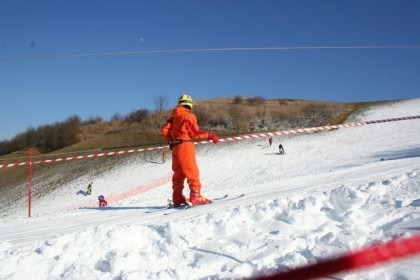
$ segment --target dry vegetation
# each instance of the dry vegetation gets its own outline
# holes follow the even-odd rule
[[[219,99],[199,101],[196,107],[196,114],[202,127],[208,129],[222,131],[236,131],[241,133],[245,133],[261,131],[270,131],[282,129],[325,125],[335,123],[341,115],[354,110],[354,105],[350,104],[288,99],[279,99],[265,100],[259,97],[248,99],[237,97],[234,99]]]
[[[63,122],[29,129],[26,133],[21,133],[11,140],[0,142],[0,164],[6,162],[15,162],[26,156],[26,152],[21,155],[19,151],[26,149],[30,146],[35,147],[35,154],[45,154],[48,158],[55,154],[70,153],[76,151],[115,149],[122,147],[135,147],[162,143],[163,139],[160,135],[160,128],[171,115],[171,109],[167,110],[160,108],[154,112],[150,112],[144,109],[136,110],[125,116],[116,115],[109,121],[103,121],[99,116],[83,122],[76,115]],[[238,96],[232,99],[225,99],[197,100],[193,111],[197,116],[201,129],[215,131],[221,136],[266,131],[271,131],[343,123],[347,116],[364,105],[364,103],[340,103],[290,99],[276,99],[266,100],[262,97],[246,98]]]
[[[356,106],[352,103],[338,103],[288,99],[283,99],[265,100],[261,98],[253,98],[247,99],[238,97],[234,99],[225,99],[197,100],[193,110],[196,115],[200,125],[203,130],[212,130],[217,131],[222,134],[231,134],[235,132],[243,132],[243,133],[312,126],[331,124],[335,124],[345,120],[346,116],[355,110]],[[84,141],[100,134],[110,134],[132,132],[146,131],[159,134],[160,128],[170,116],[172,110],[163,110],[165,111],[152,113],[140,120],[130,122],[125,119],[114,120],[109,122],[104,122],[87,125],[82,128],[81,137]]]

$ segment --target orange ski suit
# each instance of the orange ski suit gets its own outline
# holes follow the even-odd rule
[[[190,110],[179,104],[173,111],[171,117],[162,128],[161,132],[167,142],[171,143],[172,157],[172,169],[174,172],[172,179],[173,183],[173,202],[176,204],[185,202],[182,192],[183,191],[185,178],[191,191],[200,192],[201,188],[201,184],[199,178],[199,172],[195,155],[195,145],[192,141],[192,139],[212,138],[214,135],[208,132],[200,131],[196,117]]]

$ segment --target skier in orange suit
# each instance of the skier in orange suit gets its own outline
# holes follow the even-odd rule
[[[183,194],[184,182],[186,178],[190,191],[190,203],[193,205],[205,204],[210,202],[210,200],[201,195],[201,185],[199,177],[199,170],[196,162],[195,151],[195,145],[192,139],[211,139],[215,143],[219,142],[219,138],[215,134],[208,132],[200,131],[196,117],[191,111],[193,104],[192,98],[188,95],[184,94],[178,100],[178,105],[173,109],[172,116],[162,128],[162,135],[169,144],[172,151],[172,168],[174,172],[172,179],[173,183],[173,187],[172,200],[175,205],[180,205],[186,203],[186,199]]]

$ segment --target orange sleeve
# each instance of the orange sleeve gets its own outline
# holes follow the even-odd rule
[[[173,140],[171,134],[171,130],[172,126],[173,118],[171,118],[167,120],[166,124],[162,127],[161,132],[162,136],[164,137],[167,142],[172,142]]]
[[[186,121],[186,126],[189,136],[193,139],[200,139],[209,138],[209,133],[205,131],[201,131],[198,125],[196,117],[193,113],[191,113]]]

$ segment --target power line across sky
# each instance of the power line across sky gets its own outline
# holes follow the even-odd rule
[[[283,47],[248,47],[226,48],[212,48],[190,49],[157,50],[139,51],[112,52],[94,53],[75,54],[55,55],[38,56],[28,57],[0,57],[0,61],[11,61],[34,60],[60,59],[69,58],[91,57],[98,56],[109,56],[132,55],[162,54],[177,53],[185,53],[208,52],[225,52],[248,51],[268,51],[305,50],[321,50],[354,49],[419,49],[420,45],[409,45],[405,46],[393,45],[389,45],[385,46],[305,46]]]

